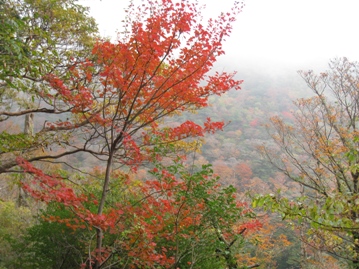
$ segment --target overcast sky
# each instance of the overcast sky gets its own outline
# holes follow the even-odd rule
[[[332,58],[345,56],[352,60],[359,60],[359,1],[353,0],[245,0],[245,6],[236,23],[232,34],[225,44],[226,61],[230,59],[234,66],[243,64],[273,66],[289,66],[293,65],[305,68],[312,62],[319,62],[326,63]],[[127,0],[83,0],[79,3],[90,6],[92,15],[97,20],[102,35],[109,36],[115,36],[116,30],[120,28],[124,9],[128,4]],[[221,11],[228,11],[234,0],[199,0],[200,3],[206,4],[206,15],[214,17]]]

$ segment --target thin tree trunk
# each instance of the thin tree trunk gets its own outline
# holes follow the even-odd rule
[[[24,130],[25,131],[23,131],[25,135],[32,137],[34,136],[34,122],[33,124],[34,114],[32,113],[25,115]],[[23,179],[22,176],[19,183],[18,192],[17,206],[20,207],[24,206],[28,206],[28,204],[26,202],[26,193],[23,189],[22,187],[21,180],[26,179],[27,176],[25,174]]]
[[[28,135],[32,137],[34,134],[34,124],[33,122],[34,114],[32,113],[25,115],[24,132],[25,135]]]
[[[103,187],[101,198],[98,209],[98,215],[102,215],[106,200],[108,191],[109,191],[109,185],[112,168],[113,162],[113,156],[114,152],[112,150],[107,161],[107,163],[105,177]],[[100,227],[96,227],[96,251],[98,251],[98,253],[95,258],[100,257],[101,257],[103,236],[103,231]],[[96,258],[94,269],[99,269],[101,265],[101,264]]]

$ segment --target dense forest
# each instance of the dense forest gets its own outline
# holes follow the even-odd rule
[[[180,2],[167,0],[149,1],[137,7],[131,1],[123,21],[125,30],[115,42],[99,36],[95,20],[88,15],[88,9],[73,0],[0,0],[0,209],[0,269],[71,268],[129,268],[217,268],[221,269],[270,268],[288,269],[359,268],[359,134],[357,129],[359,105],[359,63],[343,58],[328,60],[328,68],[317,73],[310,70],[300,71],[296,74],[270,72],[257,67],[222,72],[215,66],[232,66],[220,57],[224,54],[223,44],[243,6],[237,1],[228,12],[203,23],[198,4],[187,1]]]

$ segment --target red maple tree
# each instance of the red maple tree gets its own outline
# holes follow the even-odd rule
[[[198,4],[185,1],[158,0],[145,3],[138,7],[130,5],[124,22],[125,30],[115,43],[99,40],[94,46],[91,59],[80,63],[74,59],[71,68],[71,79],[64,81],[52,74],[46,75],[46,80],[52,88],[52,92],[41,92],[42,98],[57,111],[70,113],[67,121],[47,122],[42,132],[67,138],[61,141],[63,148],[61,152],[44,154],[19,160],[19,164],[27,171],[36,175],[37,184],[44,187],[42,192],[35,189],[27,188],[33,195],[43,200],[54,200],[76,209],[76,214],[96,229],[96,261],[95,268],[100,268],[104,258],[103,239],[103,231],[114,224],[103,215],[112,175],[117,163],[135,167],[149,159],[153,145],[159,142],[166,143],[197,136],[203,136],[205,132],[213,132],[223,127],[223,122],[212,122],[209,118],[202,126],[191,121],[186,121],[176,127],[166,127],[164,119],[188,111],[202,108],[208,106],[208,97],[214,94],[220,95],[232,89],[239,89],[242,81],[234,79],[235,73],[218,73],[208,74],[217,58],[224,53],[222,44],[231,32],[233,23],[242,6],[237,2],[229,12],[223,13],[215,20],[211,19],[204,25],[201,21],[201,14]],[[106,167],[100,198],[91,202],[97,203],[97,213],[93,214],[80,205],[89,198],[75,195],[73,191],[64,185],[55,177],[46,175],[29,164],[29,162],[58,158],[79,152],[89,153],[105,163]]]

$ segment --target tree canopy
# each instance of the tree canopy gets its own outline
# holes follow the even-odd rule
[[[352,62],[345,58],[331,60],[328,72],[316,74],[312,71],[303,72],[299,73],[313,93],[313,97],[297,100],[295,104],[297,109],[293,113],[294,123],[287,123],[279,117],[273,117],[268,125],[268,129],[276,145],[261,146],[262,153],[281,171],[292,180],[300,184],[302,188],[296,200],[274,196],[261,197],[256,203],[265,204],[283,213],[284,217],[288,216],[310,224],[309,236],[306,240],[312,246],[344,259],[355,268],[359,268],[358,223],[358,137],[358,89],[359,83],[358,62]]]

